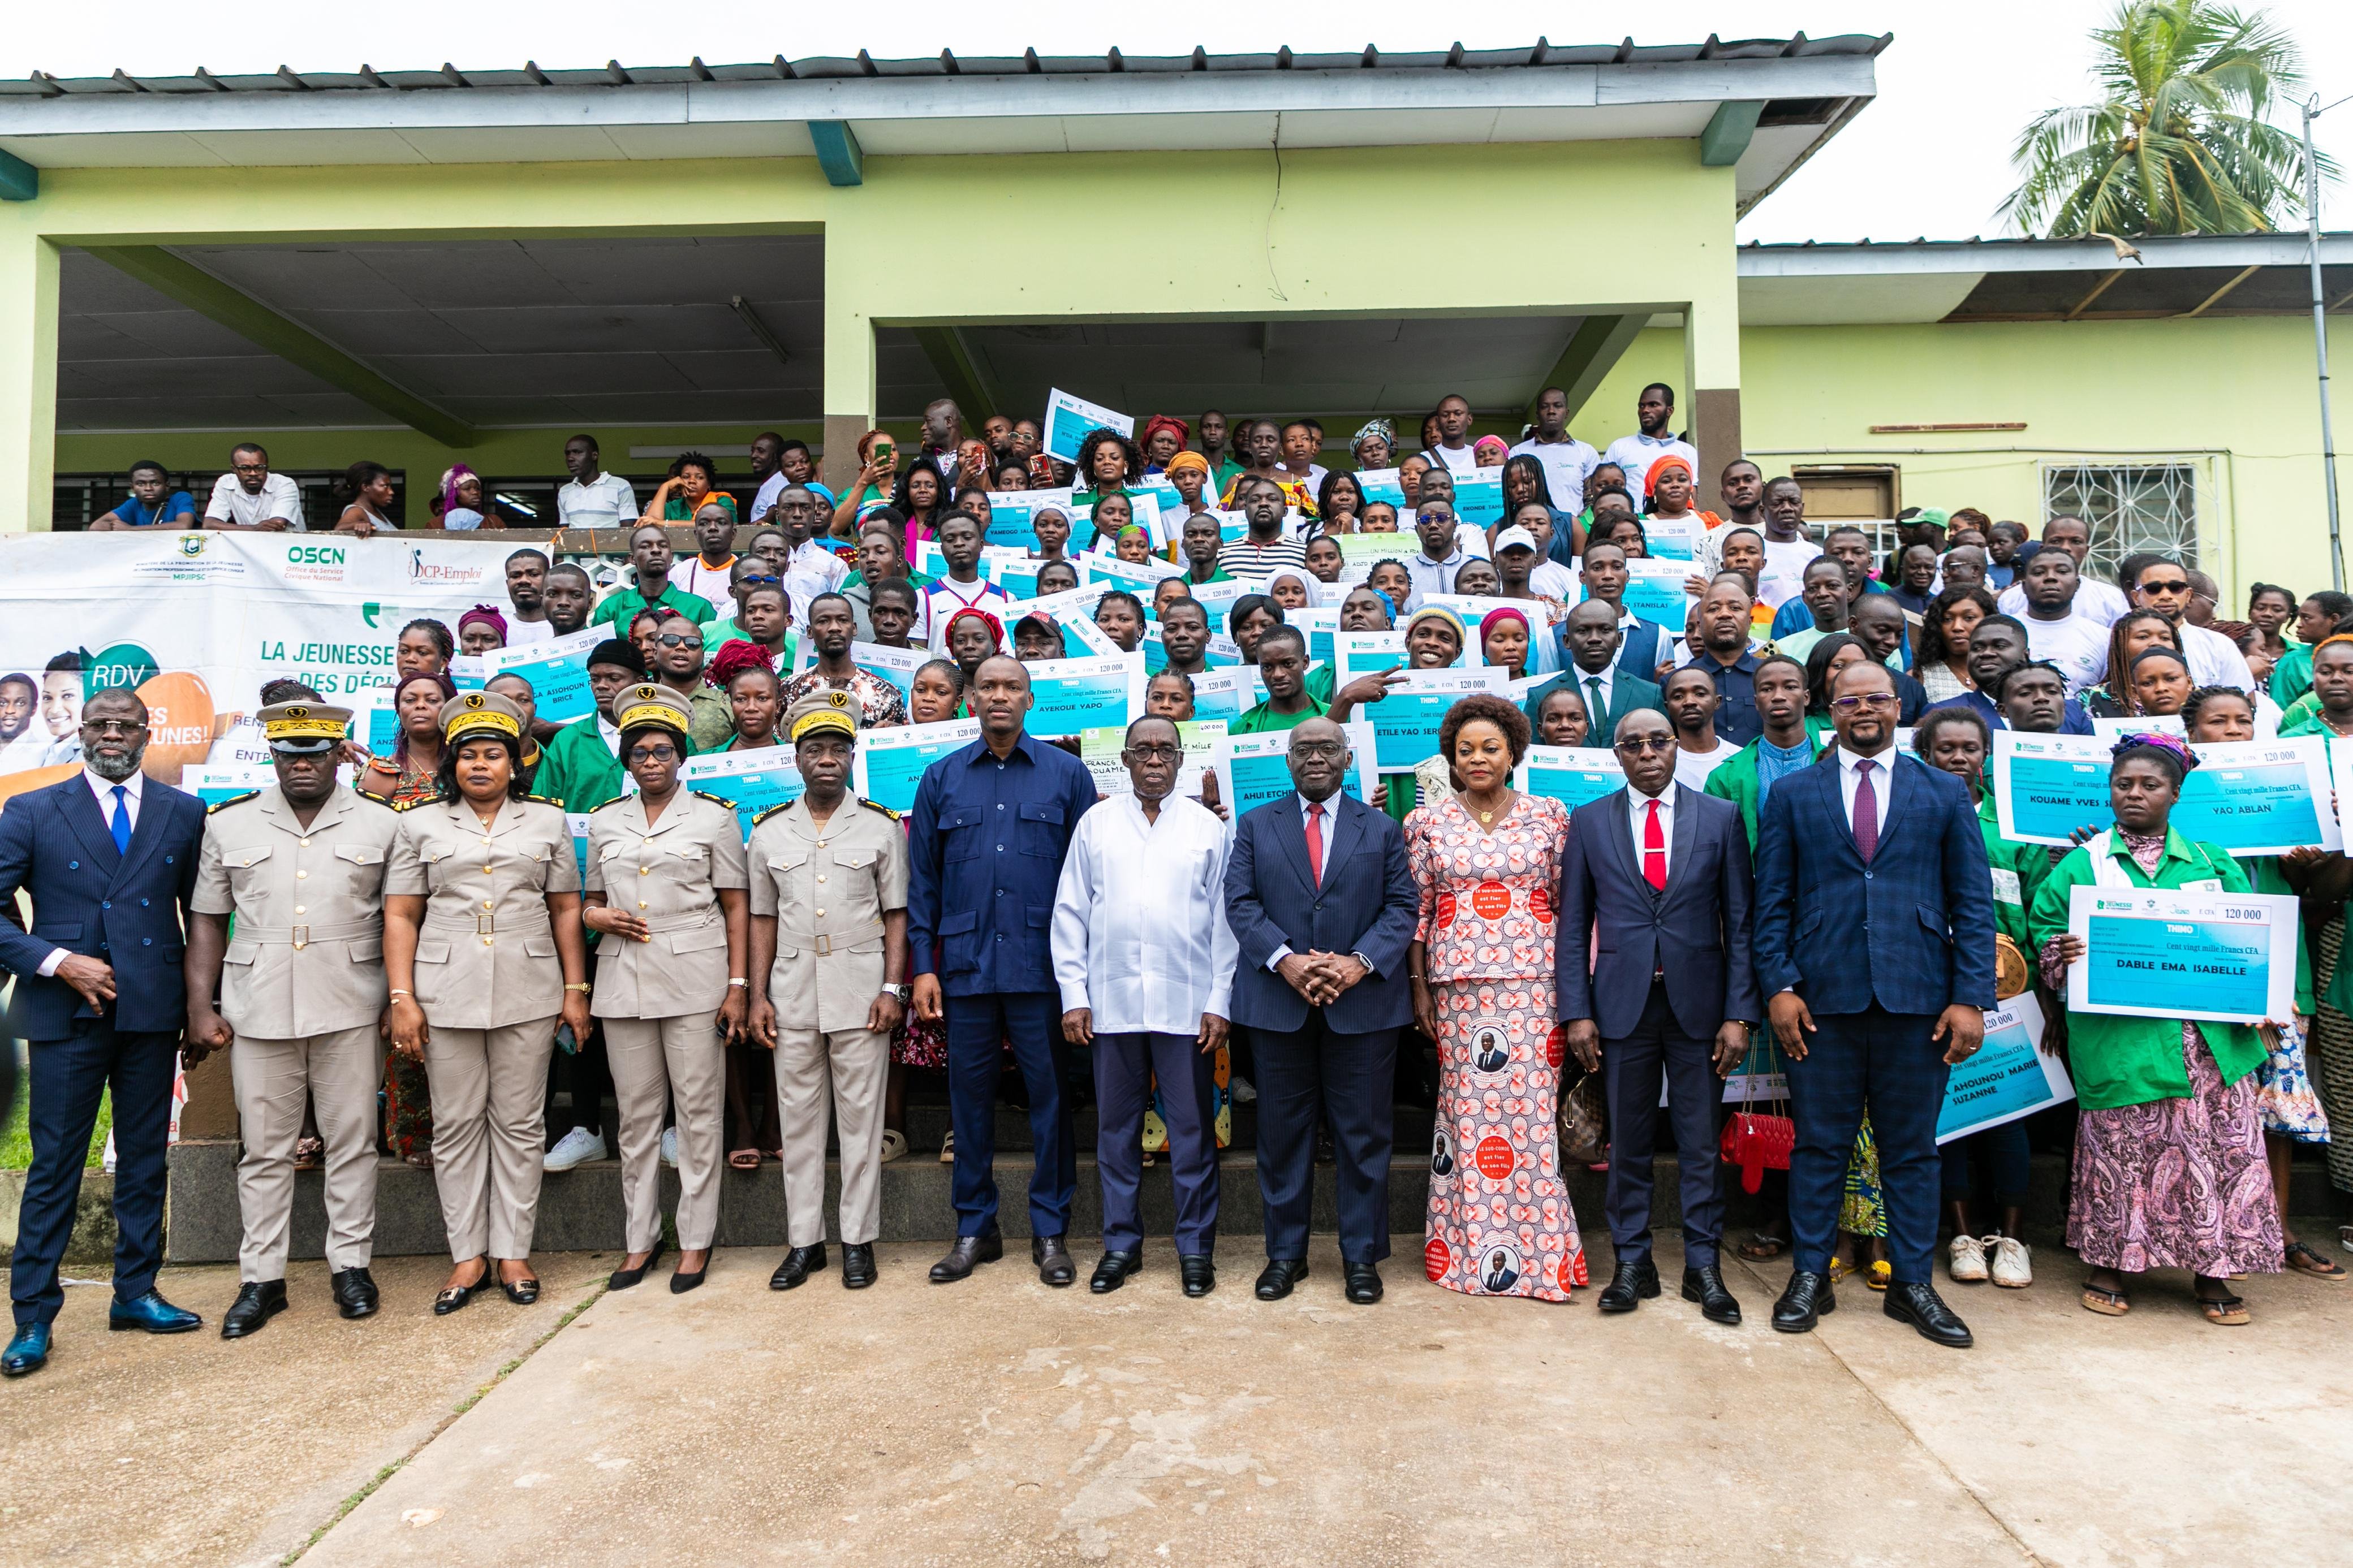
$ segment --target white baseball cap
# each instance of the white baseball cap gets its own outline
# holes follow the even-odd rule
[[[1500,531],[1493,542],[1493,548],[1497,554],[1513,548],[1522,548],[1533,552],[1537,548],[1534,537],[1524,526],[1513,525]]]

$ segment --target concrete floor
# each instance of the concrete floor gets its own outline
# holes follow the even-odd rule
[[[853,1295],[830,1272],[789,1296],[767,1291],[768,1252],[722,1252],[702,1291],[608,1293],[549,1338],[613,1259],[545,1257],[546,1294],[529,1310],[491,1298],[438,1322],[423,1312],[443,1268],[424,1258],[385,1265],[385,1313],[356,1326],[333,1318],[315,1265],[296,1270],[297,1308],[246,1343],[104,1334],[104,1289],[71,1290],[53,1366],[0,1392],[0,1563],[264,1563],[301,1547],[387,1465],[407,1459],[301,1556],[305,1568],[480,1560],[542,1564],[1127,1562],[1421,1563],[1725,1562],[2132,1564],[2320,1561],[2341,1538],[2353,1436],[2353,1288],[2288,1278],[2249,1281],[2255,1327],[2211,1329],[2187,1304],[2187,1278],[2155,1278],[2121,1321],[2080,1311],[2073,1259],[2045,1248],[2034,1290],[1949,1289],[1980,1338],[1974,1352],[1940,1352],[1880,1314],[1876,1297],[1850,1284],[1819,1334],[1779,1337],[1763,1321],[1785,1266],[1735,1271],[1748,1326],[1719,1330],[1669,1293],[1629,1319],[1600,1320],[1587,1292],[1571,1307],[1472,1300],[1432,1289],[1398,1258],[1381,1306],[1345,1305],[1329,1242],[1318,1242],[1312,1278],[1278,1306],[1250,1298],[1255,1249],[1233,1245],[1215,1296],[1184,1300],[1168,1250],[1111,1299],[1042,1288],[1020,1251],[952,1289],[923,1282],[935,1247],[885,1247],[879,1287]],[[214,1321],[235,1290],[232,1269],[171,1269],[165,1291]],[[520,1356],[525,1360],[461,1416],[451,1412]]]

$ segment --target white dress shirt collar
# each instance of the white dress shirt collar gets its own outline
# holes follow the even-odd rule
[[[85,763],[83,777],[98,804],[102,816],[111,823],[114,801],[113,792],[119,781],[107,780]],[[136,771],[119,784],[125,791],[126,807],[135,824],[142,801],[143,773]]]

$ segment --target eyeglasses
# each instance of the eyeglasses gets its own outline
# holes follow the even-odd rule
[[[1182,754],[1181,748],[1166,744],[1135,745],[1128,749],[1129,755],[1135,760],[1145,762],[1168,762],[1177,760]]]
[[[747,574],[737,580],[739,586],[771,585],[781,585],[782,580],[778,575],[764,574]]]
[[[666,743],[650,746],[643,746],[632,749],[628,760],[632,765],[649,763],[666,763],[678,760],[679,752],[673,746]]]
[[[1864,709],[1882,710],[1896,708],[1898,700],[1893,693],[1876,692],[1832,699],[1829,706],[1841,712],[1852,714]]]
[[[1335,759],[1345,754],[1346,749],[1345,743],[1326,742],[1294,742],[1290,748],[1290,753],[1294,756],[1319,759]]]
[[[670,648],[690,648],[700,650],[704,645],[700,637],[677,634],[663,634],[654,639],[659,647]]]
[[[1655,752],[1662,753],[1675,751],[1677,744],[1675,738],[1670,735],[1665,737],[1632,738],[1617,741],[1613,749],[1621,752],[1635,755]]]
[[[148,726],[144,721],[113,721],[85,719],[79,728],[84,732],[102,736],[127,736],[146,732]]]
[[[2191,584],[2185,580],[2144,581],[2140,585],[2142,592],[2151,594],[2189,594],[2191,590]]]

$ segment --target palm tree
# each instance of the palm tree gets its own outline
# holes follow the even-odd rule
[[[2269,111],[2303,84],[2300,54],[2291,36],[2263,16],[2202,0],[2122,0],[2110,25],[2092,31],[2100,54],[2094,73],[2105,90],[2099,103],[2052,108],[2029,123],[2012,156],[2023,180],[2000,210],[2026,232],[2055,237],[2242,232],[2270,229],[2289,214],[2301,212],[2304,174],[2300,138],[2268,122]],[[2334,178],[2333,165],[2322,160],[2323,177]]]

